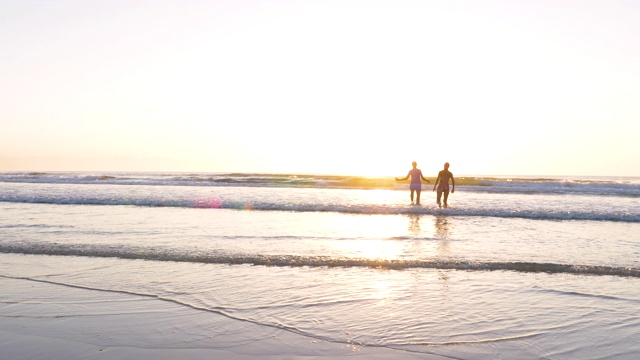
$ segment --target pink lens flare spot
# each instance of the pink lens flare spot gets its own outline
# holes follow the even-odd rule
[[[200,200],[196,200],[194,203],[194,207],[199,208],[222,208],[222,202],[218,199],[204,199]]]

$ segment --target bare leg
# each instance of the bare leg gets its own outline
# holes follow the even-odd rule
[[[444,204],[445,208],[448,207],[448,199],[449,191],[444,191]]]
[[[417,199],[416,204],[419,205],[420,205],[420,198],[421,192],[420,190],[416,190],[417,195]]]
[[[411,190],[410,193],[411,202],[413,205],[414,199],[414,190]]]
[[[439,189],[437,191],[437,203],[440,208],[441,206],[441,199],[443,191]],[[445,201],[446,203],[446,200]]]

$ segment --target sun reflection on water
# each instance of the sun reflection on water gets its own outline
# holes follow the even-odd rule
[[[353,241],[345,244],[347,249],[353,251],[358,254],[358,257],[370,260],[390,260],[397,259],[403,252],[403,245],[397,241],[387,240],[361,240]]]

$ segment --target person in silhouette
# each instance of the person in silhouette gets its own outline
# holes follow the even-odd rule
[[[439,207],[442,207],[441,200],[443,193],[444,195],[444,207],[447,208],[448,206],[449,184],[449,180],[451,180],[452,187],[451,188],[451,193],[455,192],[455,181],[452,173],[448,170],[450,165],[447,161],[444,165],[444,169],[439,172],[433,187],[433,191],[436,191],[437,187],[437,203]]]
[[[412,169],[408,173],[406,177],[402,178],[394,178],[398,181],[402,181],[406,180],[411,176],[410,189],[410,196],[412,204],[414,203],[414,191],[416,194],[416,200],[415,204],[420,205],[421,184],[421,180],[423,180],[430,184],[430,181],[423,177],[421,170],[417,168],[417,164],[414,160],[412,163]]]

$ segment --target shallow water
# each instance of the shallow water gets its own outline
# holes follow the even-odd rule
[[[0,281],[20,279],[162,299],[203,312],[203,316],[224,316],[237,321],[285,330],[320,341],[396,349],[461,358],[631,358],[640,351],[640,226],[637,198],[606,194],[537,194],[494,192],[471,188],[451,194],[451,209],[439,209],[433,205],[433,193],[423,192],[423,207],[407,206],[408,192],[394,189],[291,188],[265,187],[26,183],[7,182],[0,190]]]

